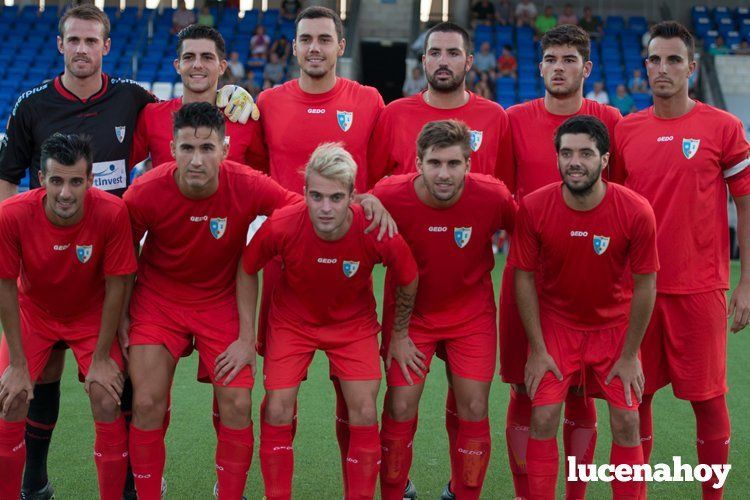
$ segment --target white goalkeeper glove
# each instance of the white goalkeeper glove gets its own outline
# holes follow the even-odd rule
[[[216,100],[216,105],[223,110],[225,115],[230,121],[245,124],[251,116],[253,120],[258,120],[260,116],[259,110],[252,96],[242,87],[235,85],[227,85],[218,90]]]

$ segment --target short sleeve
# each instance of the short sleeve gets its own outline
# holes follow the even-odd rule
[[[534,226],[534,222],[525,204],[522,202],[516,218],[515,229],[511,243],[509,262],[512,266],[530,272],[539,270],[540,251],[541,243],[539,236]]]
[[[725,133],[721,150],[722,152],[720,161],[724,177],[728,183],[731,194],[738,197],[750,194],[750,159],[750,146],[746,138],[742,123],[738,120],[734,118]]]
[[[634,211],[631,229],[631,238],[629,252],[629,258],[631,269],[634,274],[648,274],[657,272],[659,267],[656,238],[656,225],[655,216],[653,210],[645,200],[640,210]]]
[[[0,204],[0,255],[2,255],[2,259],[0,259],[0,279],[15,279],[20,275],[21,249],[18,227],[16,221],[12,219],[7,210]]]
[[[134,248],[130,221],[127,208],[123,205],[120,205],[115,218],[110,225],[110,233],[106,243],[104,269],[105,276],[118,276],[130,274],[136,271],[137,267]]]
[[[418,268],[416,262],[408,245],[399,233],[390,238],[387,238],[380,243],[379,247],[382,263],[394,275],[396,286],[404,286],[410,284],[418,275]]]
[[[503,184],[501,184],[498,189],[499,207],[500,220],[499,221],[499,229],[503,229],[509,233],[513,233],[515,228],[516,219],[518,208],[514,199],[507,187]]]
[[[147,219],[142,209],[142,204],[140,200],[138,185],[140,179],[137,179],[134,185],[127,189],[123,196],[123,199],[126,205],[131,225],[132,235],[132,241],[137,244],[142,239],[149,227]]]
[[[242,265],[245,272],[250,275],[256,274],[272,259],[280,252],[276,243],[277,239],[274,230],[274,222],[272,218],[263,224],[243,251],[242,260]]]
[[[25,104],[17,104],[8,121],[6,134],[0,145],[0,179],[18,185],[23,178],[32,161],[34,145],[34,139],[29,112]]]

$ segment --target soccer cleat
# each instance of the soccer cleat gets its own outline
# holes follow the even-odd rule
[[[219,491],[218,486],[218,482],[219,481],[215,482],[213,490],[214,497],[218,499]],[[243,494],[242,500],[247,500],[247,496],[246,498]],[[267,498],[264,495],[263,499]]]
[[[53,488],[50,482],[48,481],[45,486],[40,489],[36,491],[30,491],[26,489],[22,489],[20,496],[20,500],[53,500],[55,497],[55,493]]]
[[[455,494],[451,491],[450,486],[450,480],[445,486],[442,491],[441,496],[441,500],[455,500],[456,498]]]
[[[161,498],[164,499],[166,498],[167,488],[167,484],[166,480],[163,475],[161,479]]]
[[[404,491],[403,496],[403,500],[412,500],[417,498],[417,491],[415,486],[411,479],[408,479]]]

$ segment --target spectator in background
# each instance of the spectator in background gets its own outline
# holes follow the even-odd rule
[[[604,88],[603,82],[599,81],[594,83],[593,89],[584,97],[598,102],[601,104],[608,104],[610,103],[608,94]]]
[[[479,79],[479,77],[475,69],[473,67],[466,75],[466,89],[471,92],[475,92],[475,86]]]
[[[240,60],[238,52],[234,51],[230,53],[230,58],[228,64],[228,68],[235,82],[236,81],[240,81],[245,75],[245,69],[244,65]]]
[[[538,11],[534,3],[530,0],[522,0],[516,5],[515,14],[516,24],[518,27],[525,26],[533,27]]]
[[[480,96],[489,100],[494,100],[494,97],[492,81],[490,74],[486,71],[479,72],[479,79],[475,86],[474,93]]]
[[[480,0],[474,4],[472,8],[472,24],[475,26],[480,24],[485,25],[492,25],[495,19],[495,10],[493,4],[488,0]]]
[[[598,38],[602,36],[603,32],[603,28],[601,20],[597,17],[593,16],[591,6],[585,6],[583,12],[583,16],[579,22],[579,26],[583,29],[588,32],[590,37]]]
[[[269,56],[269,61],[265,66],[263,71],[264,85],[263,84],[264,89],[273,87],[283,82],[285,74],[285,66],[281,63],[277,53],[271,52]]]
[[[573,12],[573,6],[570,4],[566,4],[563,9],[563,13],[558,16],[558,25],[570,24],[571,25],[578,25],[579,20],[577,15]]]
[[[280,62],[286,65],[290,55],[291,51],[291,46],[289,42],[286,38],[282,36],[275,41],[271,47],[270,51],[278,55]]]
[[[497,72],[499,76],[507,76],[515,78],[517,77],[517,62],[512,53],[512,47],[509,45],[504,45],[502,54],[497,61]]]
[[[491,51],[490,42],[482,42],[479,52],[475,53],[473,67],[477,69],[478,72],[494,70],[496,63],[496,55]]]
[[[253,97],[255,100],[261,91],[256,82],[254,70],[248,68],[245,78],[239,82],[239,85],[246,89]]]
[[[740,55],[750,55],[750,45],[747,40],[742,40],[739,46],[739,48],[734,51],[735,54]]]
[[[210,11],[208,6],[203,6],[200,11],[198,18],[198,24],[199,24],[211,27],[215,27],[215,20],[213,15]]]
[[[617,84],[616,93],[611,100],[611,105],[620,110],[621,114],[624,116],[636,110],[635,104],[633,98],[627,91],[624,84]]]
[[[709,49],[709,54],[714,55],[721,55],[730,54],[731,50],[725,43],[723,36],[718,35],[713,43]]]
[[[258,25],[255,29],[253,37],[251,39],[250,44],[251,56],[254,58],[267,60],[271,42],[270,37],[266,34],[264,25]]]
[[[403,96],[406,97],[417,94],[426,89],[427,83],[426,79],[419,65],[415,65],[412,69],[411,73],[406,77],[402,88]]]
[[[537,33],[540,37],[545,33],[553,28],[557,25],[557,19],[554,14],[553,7],[549,5],[545,6],[543,14],[538,16],[535,21],[535,26]]]
[[[514,11],[512,3],[508,0],[501,0],[495,4],[495,11],[496,19],[499,24],[504,26],[509,25],[513,25],[514,17]]]
[[[281,5],[280,14],[282,19],[293,21],[295,20],[301,8],[301,4],[299,0],[282,0]]]
[[[628,80],[628,84],[627,88],[630,93],[648,93],[648,84],[646,79],[642,77],[642,71],[639,69],[634,69],[632,77]]]
[[[194,12],[187,9],[183,0],[180,0],[178,4],[178,9],[172,14],[172,34],[176,34],[184,28],[192,24],[196,24],[196,17]]]

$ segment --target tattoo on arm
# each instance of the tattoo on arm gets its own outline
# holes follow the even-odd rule
[[[394,333],[399,332],[406,332],[407,330],[414,305],[416,296],[416,291],[410,290],[409,287],[396,287],[396,297],[394,327]]]

